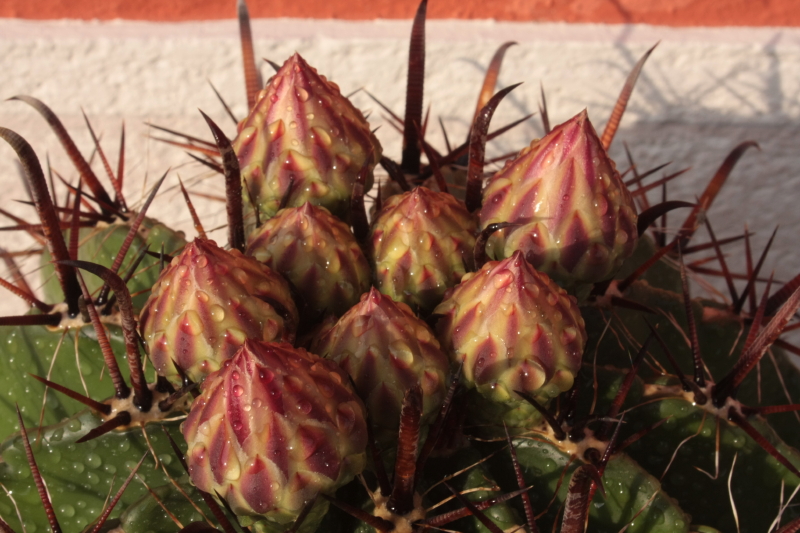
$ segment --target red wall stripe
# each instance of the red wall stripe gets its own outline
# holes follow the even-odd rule
[[[509,21],[533,21],[589,23],[638,23],[673,26],[800,26],[800,7],[797,0],[430,0],[428,12],[430,18],[493,19]],[[235,0],[3,0],[0,4],[0,17],[34,19],[122,19],[160,21],[214,20],[232,18],[235,11]],[[281,17],[364,20],[378,18],[411,19],[419,0],[249,0],[251,15],[258,18]]]

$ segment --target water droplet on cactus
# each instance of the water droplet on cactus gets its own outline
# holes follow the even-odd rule
[[[75,512],[75,508],[72,505],[66,504],[59,507],[59,516],[71,517],[75,516],[76,510]]]
[[[298,410],[302,413],[306,415],[310,413],[312,409],[312,405],[309,401],[305,400],[300,400],[297,405]]]
[[[199,314],[193,310],[186,310],[179,320],[180,325],[179,328],[183,333],[194,336],[200,335],[203,331],[203,326]]]
[[[329,398],[333,397],[335,391],[333,387],[329,384],[321,380],[318,384],[318,388],[319,390],[325,398]]]
[[[393,358],[408,365],[412,364],[414,360],[414,354],[411,348],[405,342],[398,340],[390,343],[389,348],[390,353]],[[379,347],[376,353],[380,353]]]
[[[56,464],[60,461],[62,457],[61,452],[56,449],[50,448],[48,458],[51,464]],[[48,439],[52,442],[53,438]]]
[[[352,407],[348,404],[344,404],[339,406],[337,410],[336,421],[339,428],[347,433],[351,432],[354,426],[356,418],[356,414]]]
[[[514,280],[514,276],[511,272],[505,271],[497,274],[493,277],[492,284],[495,289],[500,289],[506,287],[511,284]]]
[[[608,210],[609,205],[607,199],[602,195],[598,195],[595,200],[594,205],[596,209],[598,216],[602,216],[606,214]]]

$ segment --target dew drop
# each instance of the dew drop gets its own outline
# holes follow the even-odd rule
[[[300,400],[297,405],[298,410],[302,413],[306,415],[310,413],[312,409],[312,405],[309,401],[305,400]]]
[[[85,461],[86,465],[92,468],[97,468],[102,465],[102,459],[97,453],[91,453],[86,456]]]
[[[206,448],[204,444],[200,443],[194,445],[192,449],[192,454],[195,459],[201,461],[205,458]]]
[[[347,433],[349,433],[353,428],[355,424],[356,414],[352,407],[347,404],[339,406],[337,410],[336,421],[339,428]]]
[[[218,323],[224,320],[225,316],[225,310],[221,306],[217,305],[213,305],[210,309],[210,314],[213,321]]]
[[[233,392],[234,396],[239,397],[244,393],[244,388],[240,385],[235,385],[233,388]]]

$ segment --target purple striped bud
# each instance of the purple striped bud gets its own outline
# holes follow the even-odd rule
[[[168,377],[178,376],[175,363],[193,380],[198,381],[219,368],[223,362],[233,356],[246,339],[292,341],[298,324],[297,310],[286,282],[282,277],[252,258],[245,256],[236,250],[227,251],[220,248],[212,241],[196,239],[183,250],[160,275],[141,314],[140,325],[152,361],[158,374]]]
[[[587,337],[577,302],[545,274],[537,272],[524,258],[521,252],[515,252],[510,258],[485,264],[478,272],[469,274],[447,296],[433,313],[443,316],[437,323],[437,334],[443,348],[456,364],[463,362],[462,380],[488,400],[505,405],[511,411],[518,409],[507,422],[514,424],[533,413],[533,408],[526,405],[513,391],[519,390],[540,398],[544,402],[570,388],[579,369]]]
[[[231,360],[226,361],[220,370],[208,376],[182,428],[188,447],[187,460],[192,481],[199,489],[225,498],[237,515],[260,516],[282,525],[292,522],[306,504],[320,492],[331,494],[362,471],[365,463],[367,436],[364,406],[353,390],[346,375],[335,363],[284,343],[265,343],[248,340]]]
[[[359,301],[359,297],[370,288],[371,274],[368,262],[348,226],[324,208],[315,206],[307,202],[300,207],[281,210],[251,235],[246,252],[285,277],[293,284],[304,300],[306,319],[313,320],[324,312],[340,316]]]
[[[372,259],[376,269],[377,285],[381,292],[390,296],[393,300],[405,303],[427,315],[441,300],[446,290],[459,282],[461,278],[473,265],[473,250],[475,242],[476,223],[463,204],[447,193],[436,192],[424,187],[417,187],[411,191],[390,197],[375,218],[372,231]]]
[[[372,187],[372,169],[381,158],[381,147],[362,114],[341,94],[337,85],[319,74],[296,52],[266,84],[249,116],[241,122],[233,147],[238,157],[246,194],[251,198],[264,219],[275,215],[283,198],[288,195],[288,206],[300,206],[307,202],[326,207],[337,216],[346,217],[353,185],[365,162],[370,159],[366,190]],[[251,202],[244,199],[245,210],[250,209]]]
[[[613,276],[624,260],[632,254],[638,238],[636,209],[631,196],[622,181],[613,161],[609,158],[586,114],[584,110],[572,119],[556,127],[545,137],[533,143],[492,177],[484,191],[481,215],[481,228],[499,222],[515,223],[521,226],[501,230],[492,235],[486,248],[490,256],[497,259],[511,256],[518,249],[530,263],[564,285],[596,282]]]
[[[449,362],[430,328],[423,321],[416,317],[408,306],[394,301],[373,288],[331,328],[323,333],[312,347],[312,351],[324,357],[333,359],[353,378],[359,395],[364,401],[376,426],[396,438],[403,398],[408,389],[419,384],[423,395],[423,422],[430,422],[440,407],[446,391]]]

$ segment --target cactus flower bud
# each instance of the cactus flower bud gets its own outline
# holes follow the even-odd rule
[[[488,240],[487,253],[496,259],[507,257],[520,249],[530,263],[564,285],[596,282],[611,277],[634,249],[638,238],[636,209],[631,196],[622,181],[613,161],[609,158],[586,114],[583,110],[567,122],[556,127],[547,136],[534,142],[492,177],[484,191],[481,215],[481,228],[499,222],[517,223],[521,226],[499,230]]]
[[[476,223],[464,206],[449,194],[430,190],[424,187],[417,187],[411,191],[390,197],[375,218],[371,234],[372,258],[376,268],[377,285],[381,292],[390,296],[393,300],[405,303],[426,315],[440,302],[446,290],[457,284],[472,265],[475,241]]]
[[[347,215],[353,185],[367,158],[371,159],[366,191],[372,186],[372,169],[381,158],[381,147],[362,114],[340,92],[338,86],[317,73],[296,52],[268,82],[247,118],[240,123],[238,135],[232,144],[238,157],[246,193],[257,207],[263,218],[270,218],[278,211],[282,199],[288,194],[288,206],[300,206],[307,201],[325,207],[339,217]],[[250,209],[251,201],[244,201],[245,209]]]
[[[237,515],[261,516],[279,524],[287,524],[295,519],[305,504],[321,492],[331,494],[362,471],[365,463],[367,436],[364,406],[352,389],[346,374],[334,363],[284,343],[269,343],[247,340],[233,358],[225,362],[220,370],[208,376],[182,428],[188,446],[187,461],[192,481],[199,489],[225,498]]]
[[[358,302],[360,295],[369,290],[371,282],[371,274],[368,262],[347,225],[332,215],[324,208],[306,202],[302,207],[284,209],[250,235],[247,253],[290,280],[304,299],[306,319],[315,320],[323,311],[339,316]]]
[[[212,241],[196,239],[183,250],[160,275],[141,314],[140,325],[152,361],[158,374],[168,377],[178,376],[174,362],[192,379],[198,381],[219,368],[223,361],[233,356],[246,338],[268,341],[277,340],[293,340],[298,321],[297,311],[286,281],[267,267],[235,250],[227,251],[220,248]]]
[[[467,274],[459,285],[452,290],[433,313],[442,317],[437,324],[437,335],[444,350],[457,363],[463,362],[462,380],[488,400],[506,405],[510,410],[519,410],[506,420],[511,425],[532,414],[534,410],[515,394],[516,390],[528,393],[545,401],[570,388],[579,369],[587,336],[576,300],[542,273],[536,271],[524,258],[522,252],[517,251],[508,259],[486,263],[478,272]]]
[[[333,359],[353,378],[358,393],[365,403],[376,427],[396,438],[404,394],[410,387],[420,384],[423,396],[423,421],[428,423],[441,406],[446,390],[449,361],[427,324],[415,316],[408,306],[394,301],[373,288],[331,328],[324,332],[312,346],[312,351],[324,357]]]

